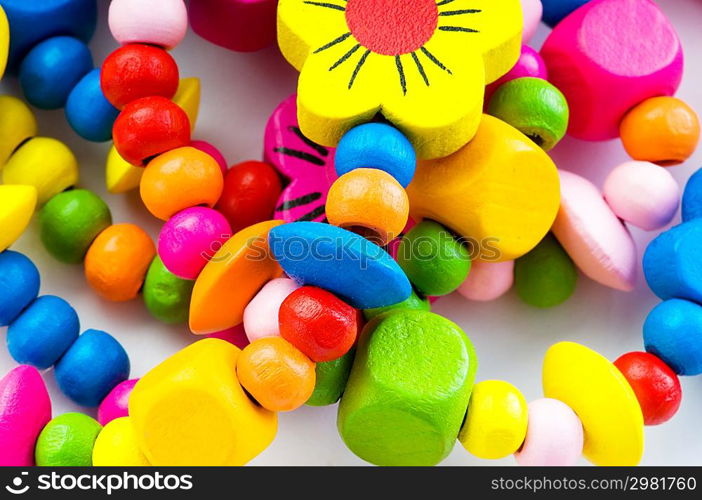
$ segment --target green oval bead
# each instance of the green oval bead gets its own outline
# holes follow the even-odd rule
[[[165,323],[172,324],[183,323],[187,321],[192,290],[195,282],[191,280],[185,280],[173,274],[167,269],[158,255],[152,261],[146,276],[143,287],[143,298],[146,306],[152,316]]]
[[[427,298],[421,298],[413,289],[411,295],[403,301],[396,304],[378,308],[366,309],[362,311],[366,320],[370,320],[379,315],[389,311],[412,310],[431,311],[431,304]]]
[[[568,127],[569,115],[568,103],[560,90],[546,80],[532,77],[525,77],[512,80],[501,85],[494,94],[490,101],[488,108],[488,114],[498,118],[519,130],[530,138],[545,151],[549,151],[564,137]]]
[[[352,348],[343,356],[332,361],[316,363],[316,379],[314,391],[306,403],[311,406],[324,406],[331,405],[337,402],[344,391],[351,369],[355,355],[355,348]]]
[[[45,247],[55,258],[63,262],[73,264],[82,262],[91,244],[98,234],[111,225],[112,219],[109,207],[100,197],[91,191],[83,189],[74,189],[54,195],[45,205],[40,212],[40,236]]]
[[[425,220],[414,227],[403,237],[398,248],[397,261],[419,293],[425,296],[441,296],[452,292],[459,287],[466,278],[469,272],[471,264],[470,255],[466,246],[455,239],[452,234],[441,225],[433,221]]]
[[[515,287],[520,298],[526,303],[535,307],[546,308],[557,306],[567,300],[573,293],[576,286],[578,275],[577,269],[571,259],[553,235],[549,233],[533,250],[515,261],[514,276]]]
[[[102,427],[95,419],[80,413],[67,413],[58,416],[53,419],[44,427],[37,440],[35,451],[35,458],[37,466],[92,466],[92,453],[94,443]]]

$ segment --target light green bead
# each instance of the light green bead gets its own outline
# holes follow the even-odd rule
[[[143,288],[143,296],[145,304],[152,316],[165,323],[172,324],[187,322],[192,291],[195,282],[183,279],[173,274],[167,269],[158,255],[153,259],[146,276]]]
[[[94,443],[102,427],[97,421],[86,415],[79,413],[65,413],[53,419],[47,424],[38,437],[35,450],[35,456],[36,464],[40,466],[65,466],[84,467],[92,465],[92,453]]]
[[[332,361],[316,363],[316,379],[314,391],[306,403],[311,406],[325,406],[333,404],[337,402],[344,391],[351,369],[355,355],[355,348],[353,348],[343,356]]]
[[[389,311],[412,310],[431,311],[431,305],[428,299],[419,297],[413,289],[411,295],[403,301],[396,304],[383,307],[363,310],[363,313],[366,320],[370,320],[379,315]]]

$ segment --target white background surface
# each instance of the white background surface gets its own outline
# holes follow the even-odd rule
[[[498,378],[512,382],[522,390],[528,401],[542,396],[540,381],[541,361],[546,348],[557,341],[570,340],[586,344],[613,360],[624,352],[642,349],[641,328],[644,318],[657,301],[640,277],[637,288],[631,293],[616,292],[592,283],[581,276],[575,296],[565,304],[552,310],[537,310],[522,304],[513,292],[490,304],[469,303],[457,295],[444,297],[433,309],[462,326],[475,344],[479,359],[478,380]],[[198,76],[202,82],[200,117],[194,138],[210,141],[221,149],[230,164],[249,159],[260,159],[265,120],[278,103],[295,90],[296,73],[273,48],[254,54],[238,54],[213,46],[190,32],[183,43],[173,52],[183,76]],[[93,328],[107,330],[122,342],[131,357],[133,378],[139,376],[171,354],[196,339],[183,327],[168,327],[157,322],[147,312],[141,300],[118,304],[102,301],[86,286],[82,265],[70,266],[54,261],[40,243],[36,219],[13,249],[26,253],[38,265],[42,278],[41,294],[56,294],[68,300],[79,313],[82,329]],[[306,407],[280,416],[278,435],[272,445],[252,462],[261,465],[351,465],[364,464],[345,447],[335,428],[336,406],[323,408]],[[683,403],[676,417],[665,425],[646,428],[646,446],[643,465],[702,465],[702,435],[699,430],[702,413],[702,377],[683,378]],[[110,204],[114,221],[138,223],[156,237],[161,224],[147,213],[135,191],[127,195],[109,195],[104,188],[104,158],[109,145],[84,142],[71,131],[61,111],[39,112],[40,134],[64,139],[76,153],[81,165],[81,186],[94,190]],[[698,0],[662,0],[658,2],[679,31],[686,53],[686,74],[678,95],[702,113],[702,3]],[[628,159],[619,142],[587,143],[566,138],[552,153],[559,167],[586,175],[600,186],[609,169]],[[91,46],[96,64],[118,46],[107,30],[106,1],[101,3],[99,26]],[[44,373],[52,395],[55,415],[68,411],[94,412],[74,406],[56,388],[52,372]],[[513,458],[492,462],[475,459],[458,444],[444,465],[513,464]],[[670,170],[682,184],[702,162],[702,148],[690,161]],[[0,376],[15,365],[4,345],[0,346]],[[15,78],[8,75],[0,85],[0,92],[21,95]],[[634,230],[640,253],[653,235]],[[542,25],[531,45],[538,47],[548,31]]]

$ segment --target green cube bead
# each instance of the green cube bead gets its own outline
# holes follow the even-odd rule
[[[143,287],[143,298],[146,306],[153,317],[165,323],[172,324],[184,323],[188,320],[190,300],[195,281],[183,279],[173,274],[167,269],[158,255],[153,260],[146,275]]]
[[[312,406],[325,406],[334,404],[338,401],[345,389],[352,366],[355,355],[355,348],[353,348],[343,356],[332,361],[316,363],[316,379],[314,391],[305,404]]]
[[[103,427],[95,419],[80,413],[66,413],[56,417],[47,424],[38,437],[35,450],[35,456],[36,464],[40,466],[63,466],[84,467],[92,465],[92,454],[94,442]]]

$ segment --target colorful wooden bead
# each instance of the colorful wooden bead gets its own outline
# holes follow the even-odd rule
[[[30,185],[0,185],[0,226],[4,229],[0,234],[0,252],[5,250],[11,245],[21,236],[31,220],[37,201],[37,191],[35,187]]]
[[[42,205],[55,195],[75,185],[78,180],[78,166],[76,158],[73,153],[64,143],[52,138],[34,137],[24,143],[14,152],[5,165],[2,174],[4,184],[18,184],[35,186],[37,195],[37,204]]]
[[[702,373],[702,307],[695,303],[690,301],[674,298],[663,302],[656,306],[649,314],[643,326],[644,343],[646,351],[658,357],[678,375],[697,375]]]
[[[35,116],[33,112],[25,102],[13,96],[5,95],[0,95],[0,165],[5,165],[6,161],[21,144],[28,139],[36,135],[38,130]]]
[[[637,105],[625,115],[620,125],[619,129],[622,142],[628,154],[635,160],[648,161],[664,166],[676,165],[688,159],[694,152],[699,141],[700,133],[700,125],[698,117],[694,110],[681,100],[673,97],[652,97]]]
[[[485,459],[496,459],[505,457],[514,453],[519,449],[523,442],[527,431],[527,404],[521,392],[510,383],[497,380],[488,380],[476,384],[473,388],[464,423],[458,436],[459,440],[467,451],[477,457]]]
[[[334,404],[339,400],[344,391],[353,363],[355,355],[355,348],[352,347],[346,354],[334,360],[325,362],[320,362],[316,363],[315,371],[316,377],[314,391],[305,404],[312,406],[326,406]]]
[[[13,369],[0,380],[0,440],[3,444],[3,451],[0,455],[0,466],[17,466],[26,467],[35,465],[34,454],[36,440],[42,430],[51,418],[51,401],[42,377],[35,367],[23,365]]]
[[[512,287],[514,280],[514,260],[500,262],[488,262],[478,261],[472,262],[470,271],[467,277],[457,290],[458,293],[468,300],[477,301],[490,301],[495,300],[505,294]]]
[[[416,289],[424,296],[430,295],[437,296],[445,295],[457,289],[466,278],[470,270],[471,264],[470,254],[466,246],[461,242],[455,240],[452,234],[441,225],[432,221],[423,221],[415,226],[402,238],[396,259],[398,263]]]
[[[146,208],[157,218],[166,221],[182,210],[199,205],[213,207],[219,199],[223,189],[223,179],[221,171],[215,159],[206,153],[192,147],[188,146],[174,149],[158,156],[149,163],[141,179],[140,186],[140,194]]]
[[[190,144],[190,124],[188,116],[182,108],[168,99],[158,96],[140,98],[127,104],[118,116],[113,127],[113,138],[115,146],[121,156],[132,165],[143,166],[156,156],[174,149],[185,147]]]
[[[153,260],[146,275],[142,291],[145,304],[151,315],[160,321],[169,324],[185,323],[188,319],[190,300],[194,282],[177,276],[167,269],[158,254]]]
[[[652,0],[592,0],[557,25],[544,43],[541,54],[548,67],[549,79],[565,96],[570,108],[569,134],[580,139],[591,140],[604,140],[618,137],[620,121],[631,108],[651,97],[674,94],[681,80],[683,65],[682,47],[674,28]]]
[[[57,383],[62,392],[75,402],[83,406],[97,407],[114,387],[128,378],[130,368],[130,364],[128,356],[124,349],[116,339],[104,331],[89,329],[80,335],[55,366],[55,375]]]
[[[536,307],[547,308],[556,306],[566,301],[573,293],[577,284],[578,272],[572,260],[554,237],[549,233],[533,250],[515,261],[514,272],[514,284],[520,298],[526,303]]]
[[[614,363],[626,378],[635,393],[641,407],[645,425],[659,425],[671,419],[677,411],[681,403],[682,393],[680,382],[673,370],[657,357],[651,354],[643,352],[630,352],[619,357]]]
[[[546,151],[552,149],[565,135],[567,129],[569,116],[568,104],[563,95],[556,87],[544,79],[531,77],[524,77],[515,79],[505,83],[498,88],[493,95],[488,108],[488,113],[506,122],[519,130]]]
[[[85,275],[90,286],[103,298],[117,302],[130,300],[136,297],[141,287],[148,268],[156,253],[156,249],[150,237],[144,230],[133,224],[118,224],[110,226],[99,234],[90,247],[85,257]]]
[[[243,349],[250,343],[245,332],[243,324],[239,324],[239,325],[217,332],[205,335],[206,338],[211,338],[223,340],[241,349]]]
[[[103,63],[101,71],[101,85],[104,95],[113,106],[121,110],[129,103],[138,99],[153,96],[159,96],[170,99],[175,96],[179,83],[179,73],[177,64],[172,56],[163,49],[151,45],[139,44],[129,44],[118,48],[107,57]]]
[[[101,198],[91,191],[83,189],[75,189],[60,193],[49,200],[40,212],[41,236],[42,242],[47,250],[57,259],[66,263],[78,263],[82,262],[93,240],[112,223],[112,217],[108,206]]]
[[[431,305],[429,299],[420,297],[413,289],[409,297],[405,300],[398,303],[383,307],[367,309],[363,310],[363,315],[366,320],[370,320],[379,315],[389,312],[394,312],[408,309],[411,310],[431,311]]]
[[[19,73],[19,81],[26,99],[31,104],[41,109],[57,109],[65,106],[69,95],[75,86],[93,67],[92,57],[89,49],[85,43],[76,38],[65,36],[56,36],[43,41],[31,49],[21,63]]]
[[[315,286],[328,290],[348,302],[351,306],[361,309],[367,309],[395,304],[408,298],[411,293],[411,286],[403,271],[391,257],[380,247],[354,233],[332,225],[313,222],[293,222],[273,228],[270,233],[270,246],[273,256],[289,276],[300,284]]]
[[[54,467],[61,466],[84,467],[92,466],[92,452],[95,441],[102,428],[99,423],[87,415],[79,413],[65,413],[52,419],[42,431],[37,440],[35,456],[37,465]]]
[[[105,425],[96,438],[92,452],[92,465],[97,467],[104,466],[123,467],[146,466],[150,465],[148,461],[139,448],[131,419],[127,417],[122,417],[114,420]]]
[[[620,165],[611,171],[606,180],[603,189],[605,200],[614,213],[623,220],[647,231],[659,229],[671,222],[677,211],[680,200],[680,191],[676,181],[669,171],[652,163],[640,161],[632,161]]]
[[[217,211],[207,207],[195,206],[181,211],[172,216],[162,227],[158,240],[158,253],[167,269],[180,278],[191,280],[195,279],[209,260],[231,236],[232,231],[225,217]]]
[[[234,51],[245,52],[256,51],[273,44],[276,39],[276,16],[277,0],[200,0],[189,6],[189,18],[193,31],[210,42]]]
[[[108,19],[111,34],[122,45],[141,43],[162,47],[168,49],[176,47],[182,40],[186,34],[188,23],[188,14],[184,2],[180,0],[152,0],[146,3],[140,0],[114,0],[110,3]]]
[[[9,24],[2,5],[0,5],[0,79],[3,77],[6,67],[9,50]]]
[[[113,144],[110,149],[106,159],[105,178],[107,191],[114,194],[124,193],[139,187],[144,168],[134,166],[122,158]]]
[[[583,455],[595,465],[635,466],[640,461],[643,451],[643,418],[636,396],[626,379],[616,367],[605,358],[591,349],[572,342],[560,342],[550,347],[545,356],[542,375],[544,396],[561,401],[573,409],[582,422],[584,433]]]
[[[681,208],[682,214],[682,220],[685,222],[698,218],[702,218],[702,169],[698,169],[692,176],[690,176],[685,186],[682,198]]]
[[[245,308],[266,282],[283,275],[283,271],[269,249],[269,241],[271,230],[280,225],[281,221],[265,221],[240,231],[231,237],[210,260],[196,280],[191,299],[189,322],[190,329],[197,335],[218,332],[235,326],[242,322]],[[231,286],[231,282],[237,282],[237,287]]]
[[[53,366],[76,340],[80,331],[79,319],[77,313],[69,303],[58,297],[51,295],[44,295],[33,301],[8,327],[7,336],[8,350],[15,361],[21,364],[32,365],[42,370]]]
[[[571,13],[583,5],[589,2],[591,0],[541,0],[543,11],[543,19],[545,23],[552,27],[557,25],[566,17]]]
[[[543,8],[541,0],[521,0],[523,16],[523,34],[522,39],[523,43],[529,42],[535,33],[539,25],[542,18]]]
[[[115,386],[102,401],[97,411],[97,419],[100,424],[105,426],[110,422],[119,418],[128,416],[128,406],[129,398],[134,387],[139,379],[130,379],[122,382]]]
[[[526,436],[521,448],[515,455],[517,463],[524,466],[575,466],[582,453],[584,437],[582,425],[579,418],[571,408],[559,400],[547,398],[543,398],[528,403],[528,423]]]
[[[233,166],[225,173],[222,193],[216,207],[228,220],[234,233],[256,223],[271,219],[282,189],[280,178],[274,168],[264,162],[252,161],[247,161]]]
[[[497,79],[509,70],[517,59],[521,42],[522,18],[520,0],[505,0],[498,5],[480,4],[480,10],[466,2],[439,5],[435,0],[415,0],[411,2],[396,2],[392,0],[353,0],[346,5],[337,4],[330,8],[327,3],[301,0],[281,0],[278,9],[278,43],[289,63],[301,72],[298,84],[299,118],[302,132],[313,141],[326,145],[336,145],[344,134],[356,125],[370,120],[380,113],[407,136],[420,158],[440,158],[455,152],[473,138],[480,123],[484,85]]]
[[[204,141],[194,140],[190,142],[190,146],[201,151],[206,153],[213,157],[219,166],[224,176],[228,170],[228,165],[223,155],[215,146],[208,142]]]
[[[65,108],[65,114],[68,122],[75,132],[84,139],[95,142],[104,142],[112,139],[112,127],[119,112],[105,97],[100,86],[100,69],[96,68],[85,75],[73,88],[68,96]]]
[[[352,370],[340,403],[337,423],[340,434],[347,446],[362,459],[377,465],[434,465],[446,457],[453,447],[466,412],[477,367],[477,361],[471,342],[463,331],[451,321],[432,313],[420,311],[402,311],[378,317],[368,324],[360,337]]]
[[[484,114],[476,137],[453,156],[437,160],[420,162],[412,182],[407,189],[410,200],[410,215],[416,221],[428,218],[440,223],[474,244],[478,250],[477,260],[512,260],[531,250],[547,233],[558,211],[559,198],[557,169],[547,154],[517,130],[493,117]]]
[[[180,80],[177,92],[173,98],[173,102],[177,104],[186,114],[189,120],[191,133],[194,131],[199,113],[199,109],[201,93],[201,84],[199,78],[193,77],[188,77]]]
[[[484,103],[486,108],[489,104],[496,90],[501,87],[504,83],[520,78],[531,77],[547,80],[548,76],[546,65],[537,51],[527,45],[522,45],[520,56],[513,68],[507,73],[499,79],[486,87]],[[535,0],[538,4],[538,0]]]
[[[139,447],[153,466],[209,466],[244,465],[267,447],[274,438],[277,428],[277,414],[268,411],[253,402],[247,395],[237,379],[235,369],[241,351],[230,343],[216,339],[204,339],[186,347],[151,370],[137,383],[130,397],[129,410]]]
[[[276,336],[280,336],[279,319],[279,313],[280,307],[284,300],[293,292],[300,287],[294,280],[287,278],[277,278],[266,283],[245,308],[243,316],[243,323],[247,338],[251,342],[263,337]]]
[[[561,170],[559,172],[561,183],[561,207],[552,229],[554,235],[580,270],[591,279],[611,288],[626,291],[633,289],[635,283],[638,264],[635,244],[629,232],[603,199],[599,189],[586,179],[573,173]]]
[[[10,250],[0,252],[0,327],[10,325],[37,296],[40,286],[40,275],[34,263],[24,255]]]

